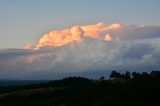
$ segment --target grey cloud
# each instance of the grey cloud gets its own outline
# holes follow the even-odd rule
[[[0,50],[0,79],[8,79],[6,78],[13,79],[49,79],[53,77],[56,78],[64,76],[73,75],[85,75],[82,73],[87,73],[87,75],[95,77],[96,76],[88,73],[92,73],[98,75],[97,73],[109,72],[111,70],[116,69],[120,70],[124,69],[131,70],[135,70],[156,69],[160,69],[160,42],[159,35],[160,31],[158,32],[159,28],[155,29],[151,27],[151,30],[145,28],[141,31],[134,29],[136,33],[127,32],[127,34],[121,35],[111,35],[114,36],[124,36],[118,40],[121,41],[112,40],[114,41],[108,42],[101,40],[93,39],[89,38],[85,38],[83,42],[75,42],[64,46],[56,47],[49,47],[43,48],[36,50],[16,49]],[[146,40],[150,38],[155,38],[156,36],[157,40]],[[137,41],[129,41],[135,39]]]
[[[160,26],[145,26],[141,27],[136,25],[134,26],[130,26],[124,27],[120,30],[114,31],[116,32],[110,32],[114,34],[112,35],[118,37],[122,40],[140,40],[147,39],[156,38],[160,38]]]

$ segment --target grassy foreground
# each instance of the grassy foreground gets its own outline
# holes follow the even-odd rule
[[[35,84],[31,85],[0,87],[0,106],[159,106],[160,104],[160,72],[158,71],[153,71],[149,74],[144,72],[145,73],[137,73],[135,72],[131,74],[131,73],[126,72],[125,74],[121,74],[115,71],[113,71],[110,75],[111,79],[107,79],[106,81],[104,77],[102,77],[98,80],[93,80],[85,78],[79,77],[71,77],[65,78],[61,80],[50,81],[49,83],[43,84]]]

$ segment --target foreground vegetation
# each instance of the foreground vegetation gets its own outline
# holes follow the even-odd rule
[[[111,71],[113,72],[110,75],[110,79],[105,80],[105,79],[106,78],[102,77],[98,80],[94,80],[86,78],[78,77],[71,77],[65,78],[61,80],[50,81],[49,83],[45,84],[39,84],[20,86],[16,86],[0,87],[0,106],[159,106],[160,104],[160,71],[153,71],[150,73],[142,72],[144,73],[140,73],[132,72],[134,73],[127,72],[122,74],[115,71]]]

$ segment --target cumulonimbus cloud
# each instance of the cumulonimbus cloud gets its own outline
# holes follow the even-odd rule
[[[99,23],[94,25],[78,26],[79,25],[75,26],[71,27],[72,28],[62,30],[58,30],[52,31],[47,34],[46,34],[40,38],[39,42],[36,46],[36,48],[40,48],[48,46],[62,46],[66,44],[74,42],[74,41],[79,42],[83,40],[83,38],[88,37],[96,39],[102,39],[108,41],[112,40],[112,38],[110,34],[108,33],[111,31],[121,28],[121,25],[116,23],[116,24],[107,25],[103,23]],[[26,47],[30,47],[29,45]]]
[[[120,70],[125,69],[124,71],[129,70],[145,70],[160,69],[159,62],[160,64],[160,26],[154,26],[136,25],[130,26],[115,24],[107,25],[103,23],[99,23],[94,25],[76,26],[64,30],[56,31],[51,31],[52,33],[47,34],[41,37],[39,43],[35,47],[30,44],[27,47],[28,49],[16,49],[0,50],[0,79],[8,78],[12,79],[16,78],[23,79],[51,79],[57,77],[61,77],[64,75],[71,75],[72,73],[90,73],[95,72],[99,73],[103,71],[107,72],[110,70],[116,69]],[[31,48],[39,48],[37,49],[30,49]],[[91,77],[94,74],[90,74]],[[75,75],[81,75],[77,74]]]

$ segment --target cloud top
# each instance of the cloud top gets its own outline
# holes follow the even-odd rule
[[[78,42],[83,41],[83,38],[88,37],[96,39],[102,39],[108,41],[112,40],[112,38],[109,33],[110,31],[121,28],[121,25],[119,24],[115,24],[107,25],[103,23],[99,23],[94,25],[78,26],[79,25],[75,26],[74,26],[70,28],[62,30],[58,30],[52,31],[47,34],[46,34],[40,38],[39,42],[36,46],[36,48],[40,48],[48,46],[61,46],[74,42]]]
[[[115,69],[118,70],[130,70],[130,71],[134,70],[138,71],[149,70],[160,69],[160,26],[131,25],[131,26],[124,25],[118,24],[113,24],[109,25],[102,23],[97,23],[99,24],[81,26],[77,25],[67,29],[61,30],[52,31],[45,35],[41,37],[39,43],[35,47],[30,44],[27,47],[27,49],[12,49],[0,50],[0,79],[4,79],[8,78],[12,79],[16,78],[21,79],[50,79],[63,77],[69,75],[85,75],[89,76],[94,77],[100,73],[104,72],[108,72]],[[31,49],[33,48],[39,48],[37,49]]]

